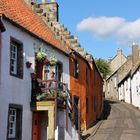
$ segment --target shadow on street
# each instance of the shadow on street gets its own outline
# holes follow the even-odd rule
[[[101,120],[107,120],[107,119],[110,114],[111,108],[111,104],[117,104],[118,102],[117,101],[109,100],[105,100],[104,103],[104,108],[101,116]]]
[[[111,104],[117,104],[118,102],[117,101],[109,100],[106,99],[104,102],[104,106],[103,111],[99,119],[97,119],[97,121],[93,124],[94,125],[90,127],[92,127],[96,125],[99,121],[103,120],[107,120],[108,116],[110,115],[111,109]],[[86,140],[91,134],[89,134],[89,133],[81,137],[82,140]]]

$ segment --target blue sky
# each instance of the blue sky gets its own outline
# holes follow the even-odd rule
[[[140,0],[57,0],[57,1],[59,5],[59,22],[63,24],[70,30],[72,35],[74,35],[78,36],[78,41],[81,45],[88,53],[92,54],[94,58],[102,58],[107,59],[116,55],[117,51],[118,48],[122,48],[125,55],[127,55],[131,53],[131,45],[134,40],[138,45],[140,42],[140,11],[139,13]]]

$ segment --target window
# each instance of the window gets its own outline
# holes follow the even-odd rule
[[[22,124],[22,106],[18,105],[16,105],[10,104],[9,106],[8,119],[8,123],[7,138],[8,140],[12,139],[13,140],[21,140],[21,134],[22,130],[21,132]]]
[[[10,74],[13,76],[15,76],[22,79],[23,77],[23,47],[22,43],[18,41],[15,39],[11,38],[10,47]]]
[[[16,45],[12,43],[11,46],[11,73],[13,74],[17,74],[17,46]]]
[[[56,79],[57,81],[61,81],[62,83],[63,79],[62,80],[63,76],[62,77],[63,70],[63,66],[61,62],[59,62],[56,66]]]
[[[79,65],[77,60],[74,60],[74,74],[75,78],[78,78],[79,74]]]

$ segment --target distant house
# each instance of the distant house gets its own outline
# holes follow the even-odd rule
[[[131,89],[132,103],[131,101],[132,105],[135,105],[133,106],[138,107],[140,110],[140,65],[139,60],[135,66],[134,66],[132,70],[131,81]]]
[[[127,61],[116,71],[114,75],[116,74],[117,78],[118,97],[118,100],[123,101],[127,103],[131,104],[138,108],[140,108],[140,101],[139,103],[140,97],[140,65],[140,51],[137,44],[135,43],[133,43],[132,46],[132,55],[130,55],[127,57]]]
[[[118,89],[119,99],[120,101],[124,101],[130,104],[131,102],[131,71],[128,71],[127,75],[124,77],[120,83],[118,83]]]
[[[132,61],[132,57],[131,55],[127,57],[127,61],[120,67],[117,73],[118,75],[118,83],[116,83],[120,86],[118,86],[119,90],[118,89],[119,93],[118,96],[119,98],[117,99],[122,100],[128,103],[129,103],[131,102],[130,89],[131,91],[130,84],[131,81],[129,76],[131,75]]]
[[[132,55],[129,55],[127,58],[127,63],[126,61],[118,71],[118,85],[119,91],[118,89],[119,93],[119,100],[122,100],[130,104],[132,103],[132,90],[134,94],[134,90],[135,90],[134,86],[132,88],[132,85],[134,85],[134,81],[136,81],[132,78],[131,74],[132,75],[133,75],[132,72],[133,74],[138,65],[137,63],[139,62],[139,51],[138,47],[134,42],[132,45]],[[134,102],[134,98],[133,96],[133,100]],[[132,79],[133,79],[133,82],[132,80]],[[134,95],[135,97],[135,94]]]
[[[127,61],[127,58],[123,55],[122,51],[123,50],[119,48],[118,51],[117,55],[113,58],[109,60],[109,64],[111,69],[111,73],[106,80],[106,88],[105,97],[107,98],[114,99],[118,99],[118,89],[117,87],[118,79],[117,75],[118,76],[117,72],[120,67]]]

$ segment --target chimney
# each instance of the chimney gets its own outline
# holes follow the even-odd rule
[[[42,4],[45,4],[46,2],[46,0],[42,0]]]
[[[58,21],[58,7],[59,7],[56,1],[57,0],[50,0],[50,2],[46,2],[46,0],[42,0],[42,2],[43,3],[39,4],[41,9],[43,9],[43,11],[46,15],[46,19],[53,22],[54,21]]]
[[[132,63],[134,64],[138,61],[139,57],[139,51],[138,46],[134,41],[132,44]]]
[[[127,60],[131,60],[132,59],[132,55],[128,55],[127,58]]]
[[[118,55],[122,55],[122,49],[120,48],[119,47],[117,51]]]

